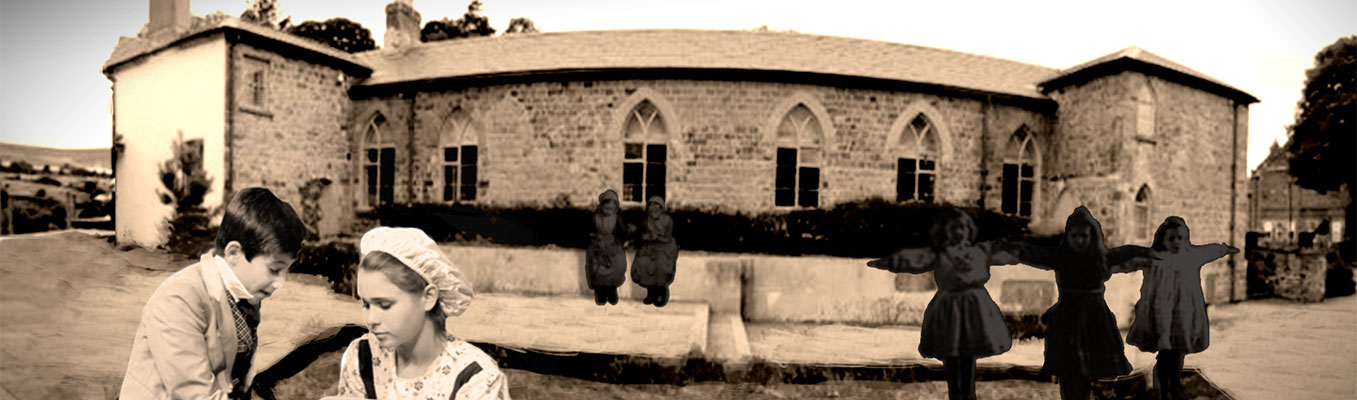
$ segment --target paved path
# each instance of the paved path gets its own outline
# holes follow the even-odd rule
[[[1278,299],[1259,300],[1215,307],[1209,310],[1212,326],[1211,346],[1204,353],[1187,356],[1186,365],[1199,366],[1212,381],[1225,388],[1241,400],[1289,399],[1357,399],[1357,296],[1347,296],[1313,304],[1300,304]]]

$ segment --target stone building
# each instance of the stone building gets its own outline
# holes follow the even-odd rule
[[[154,201],[152,167],[169,153],[168,139],[179,132],[202,140],[206,168],[216,178],[212,204],[220,204],[233,189],[263,184],[300,208],[321,236],[341,233],[358,213],[384,203],[416,203],[591,207],[598,193],[611,187],[623,194],[625,206],[640,207],[643,199],[659,194],[673,207],[728,212],[777,212],[871,198],[972,205],[1030,218],[1035,226],[1059,229],[1074,207],[1085,204],[1102,221],[1111,245],[1148,242],[1163,217],[1182,215],[1194,229],[1194,241],[1242,243],[1247,221],[1245,163],[1248,107],[1256,97],[1134,46],[1064,70],[943,49],[852,38],[746,31],[660,30],[560,32],[419,43],[420,16],[408,0],[387,4],[387,30],[381,50],[349,55],[292,36],[234,20],[208,21],[188,16],[187,0],[151,0],[151,35],[121,40],[103,69],[114,83],[115,133],[126,146],[117,162],[120,215]],[[1243,298],[1243,259],[1233,257],[1209,266],[1204,281],[1214,299]],[[154,244],[163,239],[149,218],[118,218],[118,240]]]
[[[1302,237],[1310,237],[1311,245],[1317,247],[1331,246],[1343,240],[1346,217],[1345,208],[1350,201],[1344,191],[1332,191],[1325,193],[1303,188],[1295,184],[1295,178],[1290,175],[1288,157],[1285,148],[1274,142],[1267,157],[1251,174],[1250,180],[1249,215],[1249,231],[1260,233],[1259,247],[1278,249],[1296,248],[1302,243]],[[1313,235],[1326,220],[1329,224],[1327,234]]]

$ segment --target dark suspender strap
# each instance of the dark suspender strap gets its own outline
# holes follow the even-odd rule
[[[467,382],[475,375],[483,370],[479,363],[474,362],[469,365],[458,375],[451,395],[449,399],[451,400],[455,400],[457,394],[462,386]]]
[[[366,339],[359,340],[359,347],[358,352],[360,373],[365,389],[365,398],[372,399],[377,399],[373,379],[372,355]]]

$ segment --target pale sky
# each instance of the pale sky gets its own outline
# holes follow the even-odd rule
[[[511,17],[529,17],[542,31],[661,28],[748,29],[763,25],[806,33],[873,39],[975,53],[1062,69],[1135,45],[1218,79],[1262,100],[1250,107],[1248,162],[1251,168],[1263,159],[1273,140],[1285,142],[1285,125],[1292,124],[1306,69],[1312,66],[1314,53],[1343,36],[1357,33],[1357,0],[1240,1],[1049,1],[667,0],[484,0],[483,14],[490,17],[492,26],[502,32]],[[99,71],[120,36],[134,36],[148,18],[147,0],[2,0],[0,14],[0,141],[64,148],[108,147],[111,141],[110,82]],[[291,15],[294,22],[344,16],[369,28],[379,46],[385,25],[384,7],[390,0],[281,0],[282,15]],[[468,2],[461,0],[417,0],[413,3],[425,21],[461,16]],[[247,6],[246,0],[191,0],[191,13],[200,16],[219,10],[238,16]]]

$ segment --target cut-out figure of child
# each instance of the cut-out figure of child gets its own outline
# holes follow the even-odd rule
[[[1151,249],[1138,246],[1123,246],[1112,249],[1106,247],[1101,225],[1085,207],[1079,206],[1067,219],[1065,230],[1059,248],[1046,248],[1019,242],[1002,241],[1003,247],[1026,265],[1054,271],[1058,290],[1058,301],[1043,314],[1042,320],[1046,327],[1044,371],[1059,377],[1062,399],[1089,399],[1089,380],[1127,375],[1132,369],[1125,355],[1121,336],[1116,325],[1116,318],[1104,299],[1105,284],[1113,271],[1126,272],[1148,265],[1153,258]]]
[[[1159,352],[1153,374],[1155,390],[1159,399],[1186,399],[1181,383],[1181,372],[1186,354],[1202,352],[1209,346],[1209,322],[1203,293],[1201,288],[1200,271],[1205,264],[1230,254],[1239,253],[1237,248],[1221,243],[1196,246],[1189,242],[1189,229],[1182,217],[1173,216],[1167,218],[1156,231],[1152,248],[1158,255],[1158,259],[1146,267],[1141,289],[1141,296],[1135,307],[1135,319],[1125,341],[1146,352]]]
[[[921,273],[933,271],[938,290],[925,310],[919,348],[921,356],[943,360],[950,399],[975,399],[975,359],[1002,354],[1011,348],[1012,340],[1000,310],[983,285],[990,279],[989,266],[1017,264],[1016,258],[999,250],[990,243],[974,243],[977,232],[973,219],[963,210],[953,208],[945,211],[931,229],[934,247],[902,250],[887,258],[870,261],[867,266],[897,273]]]
[[[678,247],[673,237],[673,219],[665,213],[665,204],[662,198],[656,196],[650,198],[647,205],[647,217],[642,226],[642,244],[632,262],[632,281],[647,289],[647,296],[642,300],[644,304],[663,307],[669,303],[669,286],[674,281],[678,251]]]
[[[588,285],[595,293],[595,301],[597,305],[611,304],[616,305],[619,301],[617,289],[624,282],[627,265],[626,255],[622,243],[630,229],[623,223],[619,214],[619,201],[616,191],[609,189],[599,195],[599,202],[592,219],[594,230],[590,235],[590,242],[586,254],[585,270]]]

